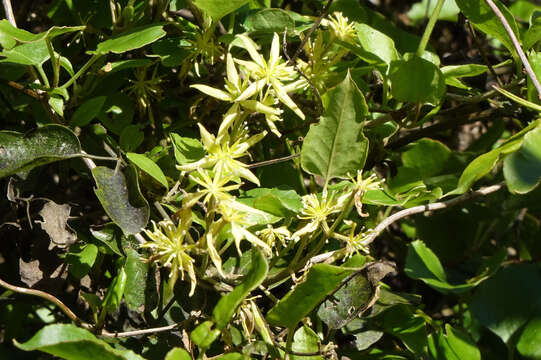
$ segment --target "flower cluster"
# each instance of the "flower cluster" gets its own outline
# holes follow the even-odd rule
[[[176,165],[182,174],[178,186],[184,184],[181,205],[178,209],[178,224],[166,219],[154,224],[154,231],[144,230],[149,240],[143,245],[154,253],[149,259],[171,269],[169,286],[173,286],[179,276],[182,280],[187,273],[191,283],[190,295],[194,293],[197,275],[226,277],[222,265],[222,255],[233,243],[239,255],[245,243],[260,250],[270,258],[274,249],[277,255],[291,246],[305,246],[306,242],[317,238],[325,240],[332,238],[343,242],[347,255],[366,250],[365,241],[367,232],[356,232],[357,223],[342,221],[347,227],[336,228],[355,205],[360,217],[367,216],[362,211],[363,198],[367,191],[381,189],[381,182],[373,175],[364,179],[360,171],[339,190],[329,191],[325,188],[322,194],[311,193],[302,197],[302,208],[278,225],[275,217],[238,199],[244,180],[259,187],[260,181],[245,163],[250,157],[250,149],[267,135],[267,131],[250,134],[248,121],[254,113],[264,116],[270,131],[281,137],[276,123],[282,120],[282,110],[278,106],[283,104],[303,120],[304,114],[291,98],[290,93],[307,87],[307,80],[300,77],[295,68],[280,57],[280,43],[278,35],[274,33],[268,57],[261,54],[256,43],[246,35],[237,35],[236,44],[246,50],[250,60],[234,58],[231,52],[226,54],[226,75],[222,89],[202,84],[191,85],[203,93],[230,104],[214,136],[202,123],[198,124],[202,147],[206,154],[197,161]],[[330,68],[348,52],[336,45],[332,41],[355,42],[355,29],[341,13],[335,13],[323,22],[331,36],[323,36],[322,30],[306,43],[307,63],[297,58],[297,65],[322,89],[329,78]],[[212,41],[204,33],[198,39],[198,45],[210,60],[214,60]],[[198,219],[197,225],[192,226],[192,219]],[[190,232],[199,236],[194,240]],[[296,226],[296,231],[290,231],[292,226]]]
[[[251,61],[236,59],[229,52],[226,57],[226,76],[224,90],[215,88],[202,84],[196,84],[191,86],[202,92],[219,100],[234,103],[228,113],[234,113],[238,115],[241,110],[263,114],[270,130],[278,136],[282,136],[274,123],[281,121],[282,110],[276,108],[277,103],[282,103],[304,120],[305,116],[288,94],[294,91],[305,88],[307,84],[305,80],[295,80],[298,76],[293,66],[287,65],[280,55],[280,44],[278,35],[274,33],[269,58],[265,59],[257,50],[257,44],[246,35],[237,35],[251,58]],[[244,69],[241,73],[237,70],[236,63]]]

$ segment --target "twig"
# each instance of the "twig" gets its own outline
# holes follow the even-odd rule
[[[538,80],[517,38],[511,27],[505,17],[495,3],[491,0],[485,0],[504,27],[510,38],[514,47],[523,63],[525,69],[532,82],[538,93],[538,98],[541,99],[541,85]]]
[[[24,85],[18,83],[14,81],[8,81],[8,85],[13,88],[26,94],[32,97],[37,100],[41,100],[45,97],[33,90],[24,86]]]
[[[363,242],[363,245],[367,245],[374,241],[381,232],[393,223],[405,217],[424,212],[446,209],[469,200],[482,196],[485,196],[498,191],[504,187],[505,183],[502,182],[498,184],[481,188],[480,189],[457,197],[446,201],[417,206],[402,210],[386,218],[376,226]]]
[[[10,23],[13,27],[17,27],[16,21],[14,16],[12,7],[11,2],[10,0],[3,0],[3,4],[4,10],[6,17]]]
[[[12,291],[18,293],[35,296],[39,297],[53,303],[65,314],[73,321],[78,325],[84,328],[88,329],[92,329],[91,325],[83,321],[67,306],[60,300],[54,296],[41,290],[31,289],[16,286],[8,283],[1,279],[0,280],[0,286]]]
[[[270,165],[287,161],[296,158],[300,156],[300,152],[295,154],[284,157],[270,160],[253,163],[248,165],[247,167],[250,168],[255,168]]]
[[[121,332],[112,333],[110,332],[105,332],[98,335],[114,338],[135,336],[151,334],[172,330],[176,328],[185,326],[195,318],[191,317],[181,322],[161,327],[151,328]]]
[[[1,279],[0,280],[0,286],[14,292],[39,297],[53,303],[77,325],[88,330],[95,330],[94,326],[83,321],[67,306],[60,300],[54,296],[46,292],[40,290],[21,287],[10,284]],[[106,330],[102,330],[98,335],[111,338],[126,337],[150,334],[167,331],[183,326],[184,326],[195,319],[191,317],[181,322],[161,327],[134,330],[123,332],[110,332]]]
[[[291,65],[294,63],[295,59],[299,56],[303,49],[306,43],[309,39],[315,30],[320,24],[322,20],[328,13],[333,0],[329,0],[325,6],[324,7],[321,14],[317,19],[311,28],[310,28],[301,42],[299,46],[292,57],[288,60],[288,64]]]

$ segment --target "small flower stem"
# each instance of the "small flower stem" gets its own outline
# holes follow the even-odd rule
[[[101,54],[94,54],[83,66],[75,75],[64,84],[60,87],[64,89],[65,89],[72,85],[79,77],[83,75],[90,66],[97,60],[101,57]]]
[[[433,12],[430,17],[420,42],[416,54],[421,57],[425,50],[429,40],[432,32],[436,23],[440,12],[444,4],[445,0],[438,0]]]
[[[41,64],[35,66],[42,80],[44,85],[48,88],[50,87],[50,84],[48,79],[45,73]]]

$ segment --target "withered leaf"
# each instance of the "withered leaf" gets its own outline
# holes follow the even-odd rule
[[[50,250],[55,246],[62,248],[67,248],[76,241],[77,237],[73,229],[71,229],[67,223],[71,208],[68,204],[58,204],[53,201],[48,201],[43,207],[39,214],[42,217],[43,221],[39,222],[43,230],[46,231],[50,238],[51,242],[48,249]]]

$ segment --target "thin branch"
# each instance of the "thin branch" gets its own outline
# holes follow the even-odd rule
[[[79,326],[88,330],[95,330],[93,326],[83,321],[67,306],[60,300],[54,296],[41,290],[32,289],[16,286],[8,283],[1,279],[0,280],[0,286],[17,293],[36,296],[46,300],[54,304],[73,321]],[[161,327],[134,330],[123,332],[110,332],[106,330],[102,330],[98,335],[106,337],[116,338],[121,337],[127,337],[151,334],[172,330],[178,327],[186,326],[190,322],[194,320],[193,316],[181,322]]]
[[[21,84],[14,81],[8,81],[8,85],[13,88],[26,94],[27,95],[32,97],[37,100],[42,100],[46,97],[44,96],[39,94],[35,91]]]
[[[13,27],[17,27],[16,21],[14,15],[12,7],[11,2],[10,0],[3,0],[4,14],[5,12],[6,17],[10,23]]]
[[[446,201],[417,206],[402,210],[386,218],[376,226],[363,242],[364,245],[367,245],[374,241],[380,233],[393,223],[405,217],[425,212],[446,209],[464,202],[481,196],[485,196],[498,191],[504,187],[505,183],[502,182],[498,184],[481,188],[480,189],[457,197]]]
[[[181,322],[161,327],[151,328],[121,332],[117,332],[113,333],[105,331],[99,335],[113,338],[137,336],[145,335],[168,331],[172,330],[176,328],[182,327],[186,325],[195,319],[191,317]]]
[[[315,30],[320,24],[322,20],[328,13],[333,0],[329,0],[325,6],[324,7],[321,14],[317,19],[313,25],[308,31],[295,52],[293,56],[289,59],[288,60],[288,64],[290,65],[294,64],[295,59],[299,56],[303,49],[306,43],[309,39]]]
[[[250,168],[254,168],[271,165],[278,163],[285,162],[298,157],[300,156],[300,152],[295,154],[291,155],[285,157],[274,159],[258,162],[250,164],[246,167]]]
[[[35,296],[39,297],[53,303],[65,314],[73,321],[80,326],[87,329],[92,329],[92,326],[88,324],[83,321],[67,306],[60,300],[54,296],[41,290],[31,289],[16,286],[8,283],[1,279],[0,280],[0,286],[12,291],[18,293]]]
[[[541,99],[541,85],[538,80],[520,44],[520,43],[511,27],[505,17],[500,10],[496,4],[491,0],[485,0],[504,27],[510,38],[514,47],[523,63],[525,69],[532,82],[538,93],[538,98]]]

